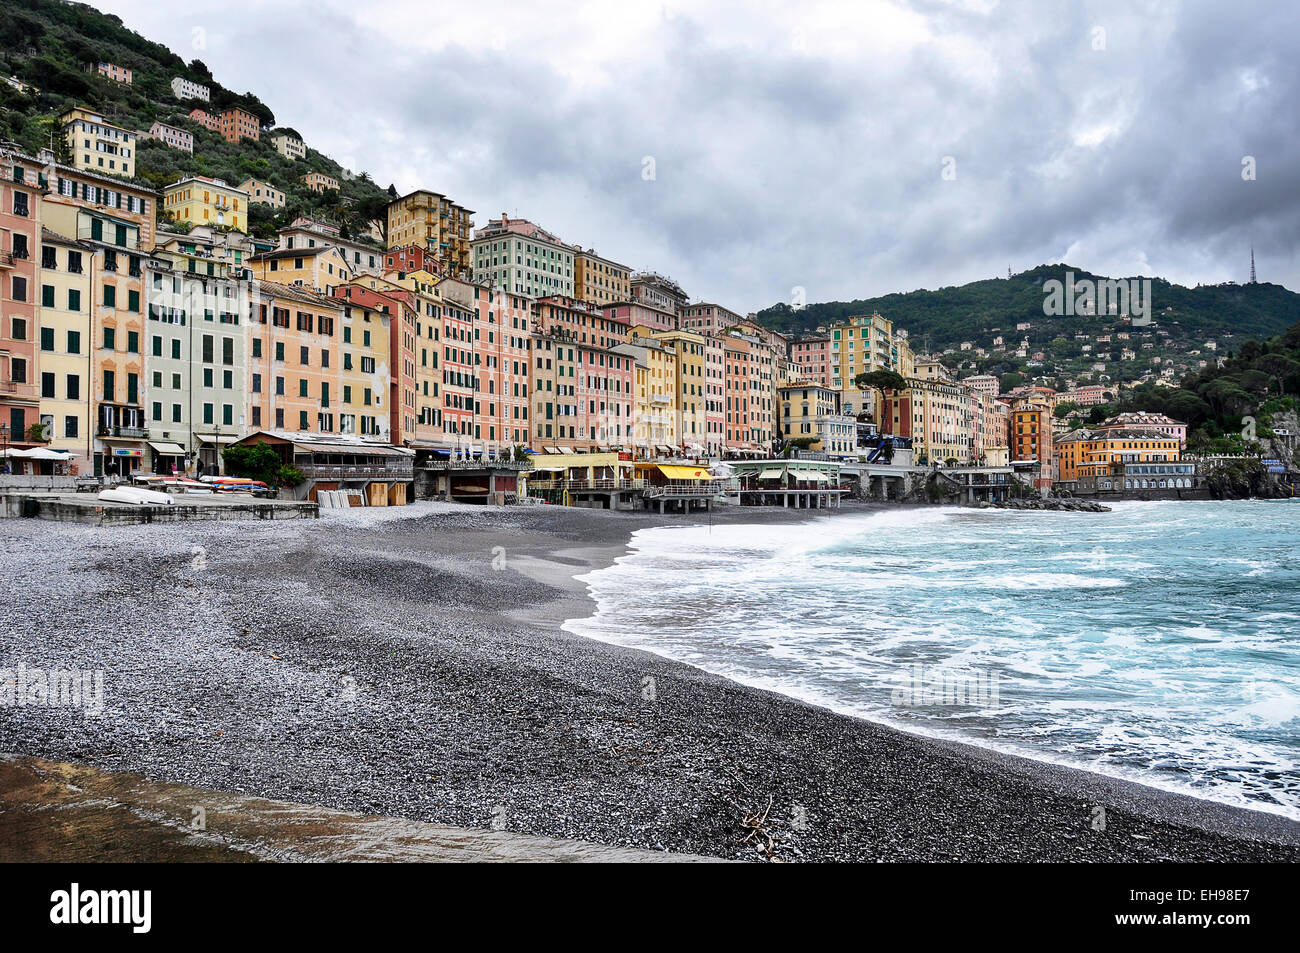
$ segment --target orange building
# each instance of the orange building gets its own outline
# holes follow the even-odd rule
[[[1037,488],[1050,488],[1052,484],[1053,458],[1052,413],[1045,404],[1021,401],[1012,407],[1009,416],[1009,441],[1011,462],[1037,461],[1040,465],[1039,474],[1034,481]]]
[[[260,121],[256,115],[237,107],[230,107],[221,111],[218,130],[227,141],[236,143],[246,138],[256,141],[260,140]]]
[[[1110,430],[1078,430],[1056,439],[1054,451],[1056,460],[1057,480],[1072,487],[1082,479],[1094,486],[1098,479],[1108,477],[1117,472],[1115,464],[1176,462],[1180,460],[1180,442],[1177,436],[1133,429],[1114,429]]]
[[[251,428],[293,433],[362,434],[388,438],[389,428],[386,405],[388,328],[386,316],[364,309],[347,310],[341,301],[304,288],[254,280],[249,333],[248,379],[250,392],[247,419]]]

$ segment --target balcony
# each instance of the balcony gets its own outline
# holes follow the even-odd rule
[[[120,426],[106,426],[102,424],[97,429],[97,437],[115,437],[127,439],[147,439],[149,432],[147,428]]]

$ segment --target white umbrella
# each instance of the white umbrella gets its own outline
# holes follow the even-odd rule
[[[27,450],[10,451],[10,456],[34,460],[44,460],[65,462],[71,458],[71,453],[67,451],[54,450],[42,447],[38,447]]]

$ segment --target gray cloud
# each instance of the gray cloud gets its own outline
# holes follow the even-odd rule
[[[562,9],[456,14],[457,8],[410,3],[400,30],[381,29],[396,16],[390,5],[320,0],[260,4],[233,24],[220,4],[103,0],[99,5],[186,56],[199,55],[227,87],[252,89],[317,148],[369,172],[378,183],[441,190],[486,217],[509,210],[625,263],[674,275],[693,296],[748,311],[788,297],[797,284],[815,301],[958,283],[1062,258],[1098,272],[1158,274],[1183,283],[1244,279],[1249,245],[1254,242],[1261,278],[1291,285],[1300,273],[1300,125],[1292,120],[1300,79],[1292,52],[1300,14],[1290,5],[1130,3],[884,4],[868,18],[827,6],[797,22],[730,3],[645,19],[634,36],[565,41]],[[208,29],[208,49],[188,49],[195,24]],[[1241,160],[1256,157],[1258,180],[1242,181]],[[655,158],[656,179],[642,180],[644,156]],[[956,179],[941,178],[942,162],[955,159]]]

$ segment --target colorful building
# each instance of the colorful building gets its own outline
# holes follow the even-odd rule
[[[1091,429],[1098,431],[1133,431],[1172,436],[1178,440],[1180,449],[1185,449],[1188,425],[1184,422],[1177,421],[1163,414],[1148,412],[1125,412],[1109,418]]]
[[[270,140],[273,147],[281,156],[293,162],[306,157],[306,147],[303,141],[296,136],[282,132],[273,135]]]
[[[679,384],[677,378],[678,361],[675,348],[650,336],[631,336],[630,342],[613,348],[614,353],[631,357],[634,362],[634,390],[632,435],[627,444],[643,459],[676,454],[681,443],[678,427],[679,409],[677,402]]]
[[[1183,483],[1181,478],[1194,476],[1194,465],[1188,464],[1181,468],[1127,473],[1128,465],[1178,463],[1181,458],[1180,441],[1176,435],[1157,431],[1110,428],[1073,431],[1054,442],[1056,479],[1070,489],[1103,490],[1136,489],[1191,488],[1192,482]],[[1178,481],[1161,485],[1161,479]],[[1135,477],[1140,481],[1136,487],[1131,482]],[[1130,481],[1126,486],[1117,482],[1126,479]]]
[[[631,292],[631,270],[628,266],[600,256],[592,249],[583,249],[579,246],[572,246],[574,297],[592,304],[601,305],[630,300]]]
[[[299,178],[311,190],[318,193],[329,191],[339,191],[340,184],[337,178],[318,172],[310,172]]]
[[[713,339],[685,330],[665,331],[635,326],[629,329],[629,340],[648,337],[673,349],[676,361],[677,394],[674,403],[676,430],[681,446],[689,452],[721,455],[722,403],[724,398],[721,379],[713,389],[708,373],[708,342]],[[716,410],[716,428],[710,429],[710,410]],[[722,349],[718,346],[717,353],[721,360]]]
[[[831,359],[830,336],[823,334],[814,334],[790,342],[790,358],[809,378],[824,387],[835,389]]]
[[[445,196],[424,190],[416,190],[389,203],[387,214],[388,220],[387,238],[389,248],[399,248],[417,243],[429,250],[448,273],[460,276],[468,276],[473,268],[473,256],[471,248],[472,211],[453,202]]]
[[[220,470],[220,451],[249,430],[246,319],[252,312],[250,283],[237,277],[243,272],[227,260],[205,260],[200,268],[200,256],[175,240],[149,258],[146,267],[147,312],[145,366],[147,381],[148,468],[160,473],[183,472],[196,460],[210,473]]]
[[[92,373],[91,354],[91,273],[87,265],[91,255],[89,247],[74,239],[42,227],[41,248],[39,330],[40,414],[45,423],[44,434],[51,448],[71,452],[76,473],[92,473],[94,457],[94,432],[90,407]]]
[[[108,122],[97,112],[85,107],[75,107],[64,112],[59,119],[75,169],[128,178],[133,178],[135,174],[136,133]]]
[[[883,418],[878,425],[885,433],[912,439],[913,459],[920,465],[947,464],[951,461],[961,464],[969,463],[972,457],[971,404],[969,390],[956,383],[939,377],[927,379],[914,377],[906,379],[907,389],[885,392],[883,399]]]
[[[221,131],[221,121],[220,117],[207,111],[200,107],[196,107],[188,114],[189,118],[206,128],[217,133]]]
[[[99,62],[95,66],[93,71],[97,74],[117,83],[130,86],[133,82],[133,73],[131,69],[107,62]]]
[[[248,231],[247,216],[249,196],[246,191],[230,186],[222,180],[199,176],[182,179],[168,186],[164,194],[164,208],[173,221],[227,228],[242,232]]]
[[[272,251],[258,253],[248,260],[254,276],[263,280],[290,285],[297,285],[326,294],[331,294],[334,287],[349,282],[355,274],[340,249],[333,246],[323,245],[309,248],[280,248]]]
[[[250,178],[239,184],[238,189],[246,193],[250,204],[258,203],[267,205],[274,208],[284,208],[286,203],[286,195],[284,191],[278,189],[263,181],[254,178]]]
[[[168,147],[192,153],[194,139],[193,134],[185,130],[155,121],[151,126],[148,133],[148,137],[162,142]]]
[[[261,124],[259,118],[254,114],[238,107],[228,107],[220,112],[218,132],[229,142],[237,143],[244,139],[250,139],[257,142],[260,138]]]
[[[0,153],[0,442],[8,446],[40,444],[48,436],[42,429],[35,345],[38,324],[36,303],[38,268],[36,256],[40,237],[41,205],[43,186],[40,167],[13,153]]]
[[[530,387],[534,450],[550,447],[595,451],[626,445],[632,440],[635,381],[634,358],[614,351],[626,338],[628,327],[596,307],[569,297],[542,298],[534,303],[531,342],[532,365]]]
[[[388,316],[371,309],[349,305],[341,300],[305,288],[255,280],[249,329],[249,427],[296,433],[358,434],[388,439],[390,424],[387,403],[390,378],[388,363]]]
[[[490,220],[486,226],[475,231],[472,246],[475,279],[508,293],[534,298],[547,297],[575,298],[575,251],[556,236],[526,219],[512,218],[503,213],[499,220]]]
[[[806,449],[826,453],[832,460],[857,460],[857,433],[856,418],[841,412],[838,392],[816,381],[803,381],[779,387],[777,404],[780,415],[780,433],[787,443],[800,440],[809,442]]]

